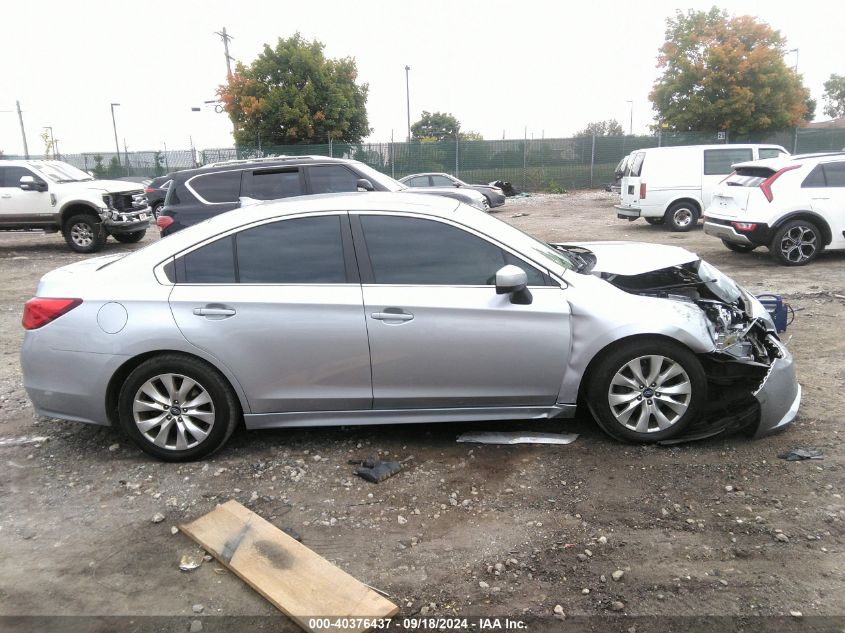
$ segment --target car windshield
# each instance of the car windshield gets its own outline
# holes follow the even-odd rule
[[[363,163],[356,163],[356,167],[362,176],[371,181],[374,185],[377,184],[383,187],[388,191],[394,192],[406,190],[408,187],[394,179],[374,169]]]
[[[44,161],[46,162],[32,163],[29,165],[38,171],[41,175],[54,182],[58,183],[79,182],[91,181],[95,179],[85,172],[67,163],[59,161]]]

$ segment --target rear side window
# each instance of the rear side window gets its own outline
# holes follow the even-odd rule
[[[226,171],[200,175],[190,179],[186,184],[198,197],[209,203],[224,203],[237,202],[240,195],[241,171]]]
[[[233,241],[232,237],[226,237],[206,245],[185,255],[177,261],[177,282],[191,284],[217,283],[219,284],[232,283],[236,281],[234,258]]]
[[[340,215],[285,220],[263,225],[242,231],[236,237],[239,283],[277,284],[322,283],[343,283],[347,281],[341,234]]]
[[[827,187],[845,187],[845,162],[838,162],[834,163],[828,163],[824,165],[824,171]]]
[[[545,285],[545,278],[542,273],[488,241],[458,228],[432,220],[392,216],[364,215],[360,218],[376,284],[420,285],[495,285],[495,273],[506,264],[515,264],[527,272],[529,285]]]
[[[410,179],[408,182],[408,186],[413,187],[429,187],[429,176],[418,176]]]
[[[822,165],[817,165],[804,180],[801,186],[805,188],[825,187],[826,185],[824,169]]]
[[[433,175],[431,178],[432,185],[436,187],[445,187],[454,186],[455,184],[452,180],[444,176],[437,175]]]
[[[645,158],[645,152],[641,152],[634,155],[633,157],[629,162],[628,171],[627,169],[626,175],[636,177],[640,177]]]
[[[751,148],[728,148],[722,149],[704,150],[704,175],[726,175],[731,173],[733,164],[752,160],[753,156],[753,152]]]
[[[248,194],[252,198],[260,200],[272,200],[305,194],[301,184],[299,169],[288,170],[262,170],[253,172]]]
[[[312,194],[357,191],[357,176],[347,168],[339,165],[331,165],[329,166],[317,166],[308,168],[308,173]]]

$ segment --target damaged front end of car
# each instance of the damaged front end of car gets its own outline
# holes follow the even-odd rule
[[[792,357],[780,340],[770,315],[759,301],[714,267],[684,249],[641,244],[582,244],[566,246],[570,253],[574,251],[585,261],[588,271],[627,293],[696,305],[705,315],[713,346],[712,350],[698,354],[708,380],[708,404],[702,419],[681,437],[665,442],[672,443],[713,436],[720,433],[737,432],[759,437],[781,430],[794,420],[801,400],[801,388],[797,381]]]

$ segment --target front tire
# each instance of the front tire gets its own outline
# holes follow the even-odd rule
[[[823,248],[823,236],[817,225],[809,221],[800,219],[788,222],[778,229],[774,235],[769,247],[771,256],[780,264],[790,266],[798,266],[805,265],[815,260],[819,253]]]
[[[723,239],[722,242],[726,248],[734,252],[739,253],[747,253],[752,251],[756,249],[758,245],[751,245],[739,244],[732,242]]]
[[[144,237],[146,233],[146,229],[141,230],[128,233],[112,234],[115,240],[121,243],[136,243],[140,241]]]
[[[674,232],[687,232],[696,226],[698,219],[698,210],[693,204],[685,202],[678,202],[669,207],[664,216],[665,223],[670,230]]]
[[[707,382],[701,363],[691,351],[677,343],[660,339],[634,339],[616,345],[612,351],[600,359],[590,375],[587,392],[590,409],[601,429],[618,440],[636,443],[651,443],[676,437],[700,418],[706,401]]]
[[[106,235],[101,223],[91,215],[81,214],[70,217],[65,223],[63,232],[67,245],[74,251],[80,253],[93,253],[102,249],[106,240]]]
[[[241,418],[240,408],[230,385],[218,371],[201,360],[177,354],[164,354],[145,361],[129,374],[120,390],[118,401],[118,420],[123,430],[141,450],[164,461],[179,462],[201,459],[220,449],[228,440]]]

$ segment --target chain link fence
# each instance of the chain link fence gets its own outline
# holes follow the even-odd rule
[[[770,143],[780,145],[793,153],[839,151],[845,149],[845,129],[797,128],[753,135],[733,136],[709,132],[674,133],[649,136],[580,137],[557,139],[539,139],[382,143],[267,146],[113,153],[60,154],[59,158],[102,179],[126,176],[153,177],[176,171],[229,160],[286,155],[317,155],[358,160],[397,179],[410,174],[424,172],[448,172],[470,183],[485,183],[497,180],[510,182],[519,190],[532,192],[601,187],[612,180],[615,165],[632,150],[662,146],[735,143]]]

